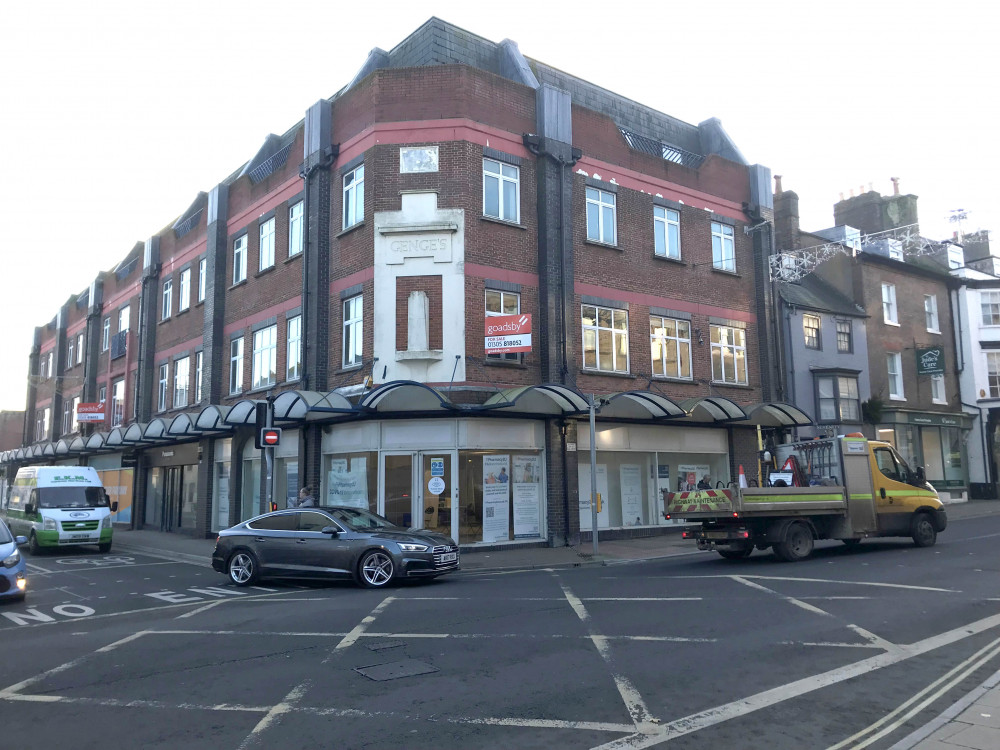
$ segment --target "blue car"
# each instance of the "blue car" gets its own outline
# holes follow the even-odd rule
[[[27,538],[23,536],[14,537],[4,522],[0,519],[0,601],[8,599],[23,600],[26,595],[27,582],[25,561],[18,548],[19,545],[27,544]]]

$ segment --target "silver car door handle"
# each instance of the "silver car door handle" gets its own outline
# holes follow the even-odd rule
[[[254,541],[259,542],[265,542],[266,540],[266,538],[262,537],[256,537]]]
[[[307,544],[307,541],[309,540],[303,539],[298,539],[296,543],[299,544]]]

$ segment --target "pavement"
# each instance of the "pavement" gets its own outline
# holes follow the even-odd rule
[[[565,568],[589,565],[612,565],[699,553],[692,542],[681,539],[682,525],[663,528],[664,533],[656,536],[616,540],[598,539],[598,550],[595,556],[591,540],[576,546],[544,547],[528,544],[513,544],[506,548],[478,550],[474,547],[462,547],[461,571],[455,574],[537,569]],[[934,719],[893,745],[889,750],[1000,750],[1000,670]],[[114,536],[114,552],[133,552],[197,564],[210,565],[216,538],[199,539],[181,534],[116,528]],[[1000,515],[1000,499],[947,504],[948,521]]]

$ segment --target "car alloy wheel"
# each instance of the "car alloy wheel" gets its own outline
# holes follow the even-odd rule
[[[394,567],[391,556],[380,550],[371,550],[363,556],[359,566],[361,574],[361,582],[365,587],[375,588],[387,585],[393,577]]]
[[[257,565],[254,556],[248,551],[240,550],[233,554],[229,560],[228,569],[230,579],[236,586],[246,586],[252,583],[256,579],[257,573]]]

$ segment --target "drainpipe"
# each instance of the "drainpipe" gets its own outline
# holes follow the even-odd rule
[[[787,347],[789,368],[788,389],[790,403],[797,405],[797,400],[795,382],[795,378],[796,372],[794,362],[794,353],[790,321],[792,313],[792,307],[785,307],[785,325],[787,337],[788,349]],[[793,430],[795,440],[799,440],[798,429],[796,426]]]

